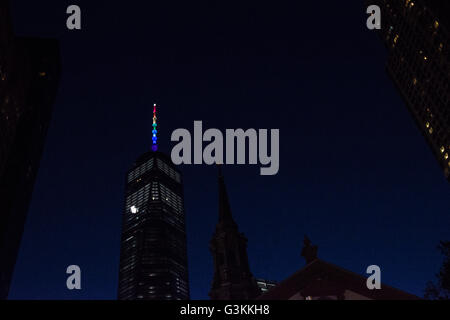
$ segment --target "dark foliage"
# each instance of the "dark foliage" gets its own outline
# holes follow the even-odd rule
[[[450,299],[450,241],[445,242],[441,241],[438,247],[444,257],[444,261],[442,266],[439,272],[436,276],[438,281],[435,283],[431,281],[427,284],[425,291],[425,298],[429,299],[438,300],[446,300]]]

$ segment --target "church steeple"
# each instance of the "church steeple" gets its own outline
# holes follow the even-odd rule
[[[229,202],[228,195],[226,189],[224,178],[222,171],[222,165],[218,165],[218,170],[219,174],[218,176],[219,208],[219,225],[233,225],[237,227],[235,222],[233,219]]]
[[[219,175],[218,179],[219,191],[219,220],[214,234],[210,244],[210,249],[214,259],[214,277],[211,290],[209,294],[212,300],[247,300],[255,298],[261,293],[251,272],[249,266],[247,252],[247,240],[244,234],[240,233],[237,225],[232,216],[230,205],[221,168],[219,165]]]

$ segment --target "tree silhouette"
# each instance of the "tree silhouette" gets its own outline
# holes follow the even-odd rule
[[[450,241],[440,241],[438,248],[444,257],[444,261],[442,266],[439,272],[436,276],[438,281],[435,283],[431,281],[427,283],[427,286],[425,290],[425,299],[442,300],[450,300]]]

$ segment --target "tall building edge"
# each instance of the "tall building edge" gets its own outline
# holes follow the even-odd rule
[[[388,52],[387,72],[404,101],[414,121],[430,147],[434,156],[448,181],[450,181],[450,1],[444,0],[403,0],[399,1],[385,0],[366,1],[367,5],[377,4],[381,9],[381,29],[378,33]]]
[[[27,215],[32,196],[33,189],[44,147],[47,132],[50,124],[54,103],[58,88],[61,70],[59,41],[52,39],[44,39],[20,37],[15,37],[12,30],[9,8],[7,1],[1,1],[0,8],[0,183],[0,299],[7,299],[16,262]]]

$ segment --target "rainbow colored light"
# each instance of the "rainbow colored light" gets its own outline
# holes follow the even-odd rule
[[[157,125],[156,108],[157,104],[154,104],[153,115],[153,122],[152,139],[153,145],[152,144],[152,149],[155,153],[158,149],[157,142]]]

